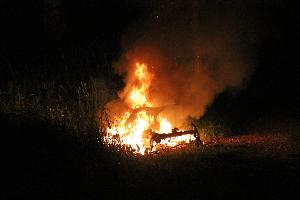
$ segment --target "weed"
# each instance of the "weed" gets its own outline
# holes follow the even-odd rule
[[[73,131],[73,132],[87,134],[97,128],[96,119],[96,110],[104,106],[105,104],[111,97],[105,81],[101,79],[90,78],[89,80],[76,82],[55,80],[49,81],[28,80],[16,81],[9,81],[6,88],[1,88],[0,99],[0,113],[20,115],[30,118],[30,113],[34,113],[49,122]]]

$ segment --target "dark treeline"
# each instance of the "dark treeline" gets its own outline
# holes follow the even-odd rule
[[[20,81],[24,79],[50,80],[57,79],[65,80],[70,83],[88,79],[92,77],[102,77],[109,83],[116,85],[120,88],[122,84],[122,79],[114,74],[111,64],[113,60],[117,60],[121,53],[121,45],[122,37],[133,23],[142,29],[144,20],[155,7],[161,6],[168,1],[150,1],[140,2],[136,0],[129,1],[113,0],[109,1],[89,0],[42,0],[38,1],[30,0],[25,1],[17,0],[1,0],[0,5],[0,70],[1,88],[6,87],[7,80]],[[299,29],[299,16],[298,7],[295,1],[276,1],[266,0],[243,3],[236,1],[214,1],[208,2],[204,1],[203,6],[207,6],[207,12],[202,15],[210,13],[210,8],[215,8],[222,4],[228,11],[235,6],[243,10],[242,14],[250,16],[248,23],[256,24],[258,38],[245,38],[249,41],[254,40],[259,40],[259,45],[253,47],[255,58],[254,63],[255,67],[253,75],[243,90],[236,93],[222,94],[210,108],[218,113],[224,112],[229,113],[238,112],[233,116],[254,112],[254,117],[261,115],[259,109],[276,110],[298,113],[300,99],[299,86],[299,49],[299,39],[297,29]]]
[[[132,5],[134,2],[114,1],[105,2],[93,0],[85,1],[55,0],[28,1],[5,0],[0,2],[0,24],[1,28],[0,49],[1,79],[19,79],[27,75],[30,77],[34,75],[39,76],[46,73],[43,77],[56,76],[64,72],[69,74],[69,76],[76,74],[82,76],[86,76],[95,75],[95,73],[109,75],[112,71],[110,65],[111,61],[116,58],[120,50],[120,39],[125,27],[141,12],[137,7]]]

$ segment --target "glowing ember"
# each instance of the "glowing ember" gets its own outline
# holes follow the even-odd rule
[[[153,74],[149,72],[147,66],[144,64],[136,63],[136,67],[133,76],[134,80],[132,82],[135,84],[129,85],[130,91],[126,97],[128,104],[128,110],[120,116],[114,116],[113,125],[106,130],[107,134],[104,138],[104,142],[111,144],[119,144],[128,146],[136,151],[135,152],[143,155],[147,151],[156,150],[152,148],[149,136],[152,131],[159,134],[168,133],[172,133],[172,125],[167,119],[159,114],[151,113],[152,103],[149,98],[149,89],[154,76]],[[191,135],[183,135],[175,137],[161,140],[160,144],[168,146],[175,146],[181,142],[189,142],[196,139]]]

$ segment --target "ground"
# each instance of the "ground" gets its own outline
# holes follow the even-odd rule
[[[146,156],[133,156],[123,152],[118,152],[105,147],[98,143],[97,139],[90,136],[82,137],[75,137],[66,131],[39,120],[11,119],[7,116],[1,117],[2,137],[1,141],[2,151],[2,191],[5,199],[24,199],[31,198],[56,199],[89,199],[114,198],[165,199],[175,198],[188,199],[222,199],[226,198],[253,199],[285,199],[296,193],[300,180],[299,161],[300,157],[297,139],[286,131],[289,128],[299,126],[294,122],[282,122],[282,129],[265,129],[249,134],[215,138],[210,140],[202,147],[186,146]]]

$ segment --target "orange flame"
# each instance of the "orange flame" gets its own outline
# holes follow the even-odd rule
[[[151,102],[149,98],[149,89],[154,76],[153,74],[149,72],[147,67],[145,64],[135,63],[134,79],[134,83],[129,94],[126,98],[129,99],[129,103],[131,108],[120,117],[116,116],[113,122],[115,122],[112,128],[107,128],[107,134],[104,138],[104,141],[109,144],[119,143],[124,144],[131,147],[137,153],[144,155],[147,149],[150,150],[150,143],[149,139],[145,133],[148,131],[154,131],[157,133],[170,133],[172,130],[172,126],[170,122],[159,114],[155,116],[154,114],[149,112],[148,108],[153,107]],[[196,139],[192,136],[185,135],[183,136],[177,137],[174,139],[163,140],[162,143],[168,146],[174,146],[180,142],[184,141],[187,142]]]

